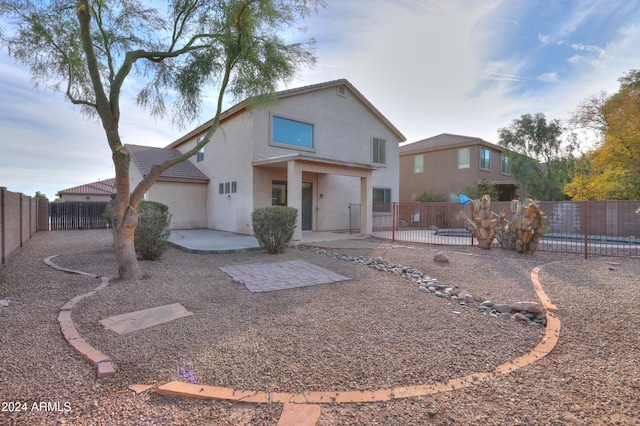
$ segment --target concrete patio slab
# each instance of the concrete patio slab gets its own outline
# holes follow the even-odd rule
[[[219,269],[226,273],[236,282],[244,284],[249,291],[253,293],[289,289],[314,285],[340,282],[350,280],[350,278],[333,272],[329,270],[309,263],[301,260],[294,261],[253,264],[235,265],[220,267]]]
[[[202,254],[210,254],[242,252],[260,249],[258,241],[254,236],[210,229],[189,229],[185,230],[172,230],[168,240],[171,245],[188,252]],[[309,244],[330,241],[350,239],[361,239],[366,238],[356,234],[329,232],[302,231],[302,240],[292,242],[292,244]]]
[[[128,313],[110,317],[99,321],[104,327],[119,334],[124,334],[150,327],[188,316],[193,315],[193,313],[188,311],[179,303],[156,307]]]

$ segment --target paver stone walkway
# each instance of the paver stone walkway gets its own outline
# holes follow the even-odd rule
[[[226,273],[236,282],[244,284],[249,291],[253,293],[279,290],[345,281],[350,280],[350,278],[333,272],[329,270],[300,260],[286,262],[266,263],[235,265],[220,267],[219,269]]]

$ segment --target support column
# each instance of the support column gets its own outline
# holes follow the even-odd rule
[[[302,237],[302,232],[301,228],[302,224],[302,219],[301,215],[302,207],[302,172],[301,168],[296,161],[292,160],[287,162],[287,206],[296,208],[298,212],[295,228],[292,239],[294,241],[300,241]]]
[[[372,174],[370,171],[367,175],[360,178],[361,182],[361,194],[360,198],[361,203],[360,216],[360,233],[364,236],[371,236],[372,232],[372,201],[373,195]]]

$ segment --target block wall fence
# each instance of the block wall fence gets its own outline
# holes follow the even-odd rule
[[[40,231],[46,231],[49,229],[48,222],[48,208],[49,202],[45,199],[39,199],[19,193],[9,191],[4,187],[0,187],[0,267],[5,265],[10,257],[18,251],[23,245],[28,240],[36,233]]]

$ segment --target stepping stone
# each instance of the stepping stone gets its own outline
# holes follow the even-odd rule
[[[133,385],[129,385],[128,389],[133,391],[137,394],[143,393],[144,392],[154,387],[152,386],[154,385],[136,384],[131,384]]]
[[[99,321],[104,327],[118,334],[124,334],[162,324],[180,318],[192,315],[194,314],[188,311],[179,303],[167,305],[142,310],[120,315],[110,317]]]
[[[296,404],[289,403],[285,404],[280,418],[276,426],[315,426],[319,419],[321,412],[320,406],[311,404]]]

